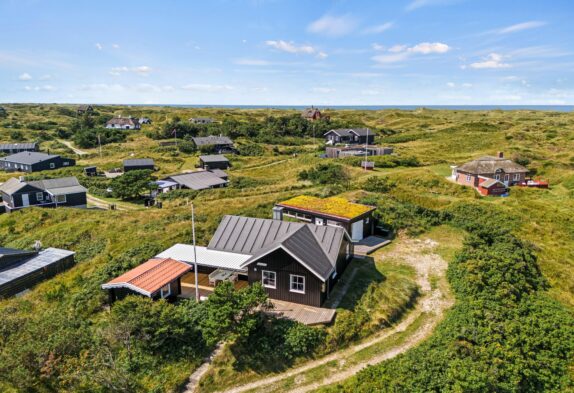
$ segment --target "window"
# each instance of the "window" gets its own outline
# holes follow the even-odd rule
[[[171,287],[169,283],[167,285],[163,286],[160,290],[160,294],[161,298],[165,298],[171,295]]]
[[[469,182],[471,181],[471,175],[467,175],[466,177],[466,181]]]
[[[290,275],[290,291],[293,292],[305,294],[305,278],[304,276],[294,275]]]
[[[275,289],[276,287],[276,272],[263,270],[262,273],[262,283],[264,287],[269,288]]]
[[[37,192],[36,195],[36,200],[39,201],[43,201],[44,197],[43,199],[43,193],[41,192]]]
[[[500,180],[500,174],[496,174],[495,176],[495,180]]]
[[[59,204],[60,203],[66,203],[66,195],[55,195],[55,202]]]
[[[520,175],[519,173],[515,173],[513,176],[513,180],[515,181],[519,181],[520,179]]]
[[[69,164],[69,162],[68,161],[64,161],[63,164],[63,166],[68,166]]]
[[[55,167],[55,163],[50,163],[49,165],[50,169],[54,169]]]

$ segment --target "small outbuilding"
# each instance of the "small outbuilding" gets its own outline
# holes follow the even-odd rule
[[[6,248],[0,248],[0,298],[5,298],[16,295],[32,287],[38,283],[52,277],[74,265],[74,252],[66,250],[54,248],[48,248],[44,250],[30,251]]]
[[[127,159],[123,161],[123,166],[124,172],[135,170],[155,170],[155,165],[153,159]]]
[[[203,125],[206,124],[210,124],[214,122],[214,119],[207,117],[198,117],[196,118],[190,118],[189,121],[193,124],[199,124]]]
[[[94,107],[91,105],[79,105],[77,109],[77,113],[78,115],[82,115],[87,113],[90,114],[94,112]]]
[[[228,185],[227,175],[224,171],[215,169],[214,171],[200,170],[193,172],[172,175],[162,180],[176,183],[178,185],[177,189],[186,189],[201,190],[224,187]]]
[[[207,170],[216,169],[220,169],[224,170],[230,168],[230,163],[228,159],[223,155],[200,155],[199,158],[199,167]]]
[[[227,152],[234,152],[233,146],[233,141],[229,137],[225,136],[215,136],[212,135],[204,137],[193,137],[192,139],[194,143],[198,149],[210,149],[219,154]]]
[[[138,119],[130,117],[125,118],[121,117],[117,117],[109,120],[106,124],[106,128],[116,129],[135,130],[133,129],[139,130],[141,127]]]
[[[503,196],[508,194],[508,187],[504,185],[501,181],[489,178],[481,177],[479,181],[478,187],[476,188],[479,193],[484,196]]]
[[[13,154],[6,157],[0,158],[0,169],[7,171],[35,172],[45,170],[52,170],[75,165],[75,160],[67,158],[64,158],[58,155],[53,155],[39,152],[29,151],[25,151],[19,153]]]
[[[100,287],[109,291],[109,298],[110,302],[122,299],[131,294],[136,294],[148,297],[154,299],[175,299],[181,292],[181,277],[191,270],[192,268],[189,264],[169,258],[158,259],[156,258],[148,261],[125,273],[103,285]]]

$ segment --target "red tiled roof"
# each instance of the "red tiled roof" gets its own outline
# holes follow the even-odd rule
[[[164,286],[169,283],[180,277],[190,270],[191,266],[185,263],[168,258],[164,259],[152,259],[123,274],[107,283],[101,286],[104,289],[123,287],[128,288],[145,295],[150,296]]]

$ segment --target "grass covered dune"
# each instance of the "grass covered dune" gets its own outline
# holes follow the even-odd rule
[[[386,110],[382,111],[328,110],[333,126],[367,126],[378,132],[377,143],[394,147],[396,156],[378,158],[375,171],[364,172],[352,158],[334,162],[346,179],[333,183],[329,177],[302,179],[300,173],[315,173],[327,161],[317,157],[318,143],[313,144],[313,127],[294,120],[296,111],[97,106],[99,122],[116,114],[151,117],[153,125],[119,136],[126,141],[108,141],[100,151],[89,143],[94,128],[77,128],[74,107],[60,105],[4,105],[8,115],[0,120],[0,142],[40,140],[41,149],[77,158],[78,166],[38,176],[76,175],[95,196],[108,185],[84,178],[81,167],[91,165],[110,170],[127,157],[152,157],[159,168],[156,177],[195,167],[200,152],[159,146],[165,130],[192,117],[212,117],[226,124],[210,126],[199,133],[229,132],[244,149],[242,155],[231,157],[230,188],[166,198],[163,209],[146,209],[136,202],[115,200],[129,211],[34,209],[0,216],[0,246],[28,248],[38,239],[46,246],[76,250],[77,266],[41,284],[22,297],[0,301],[0,391],[13,392],[95,391],[176,392],[218,338],[241,339],[212,380],[224,386],[226,375],[237,381],[260,376],[255,367],[238,363],[241,352],[263,328],[260,320],[241,323],[242,330],[217,330],[229,320],[215,312],[216,305],[200,306],[129,300],[110,307],[99,285],[177,242],[191,242],[189,198],[195,200],[198,244],[207,244],[224,213],[270,218],[272,204],[303,194],[315,196],[337,196],[375,205],[381,221],[407,236],[418,236],[445,224],[465,240],[463,248],[449,257],[449,281],[457,302],[430,339],[416,349],[366,371],[328,391],[496,391],[507,392],[572,390],[574,282],[574,113],[523,111]],[[474,191],[446,181],[451,165],[500,151],[526,164],[536,175],[551,181],[551,190],[513,188],[508,198],[478,198]],[[329,341],[333,333],[280,325],[268,335],[267,345],[288,336],[311,343],[308,347],[281,347],[293,359],[284,368],[334,349],[325,347],[330,341],[341,347],[370,333],[379,319],[356,323],[365,313],[354,313],[349,305],[341,321],[357,330],[353,338]],[[415,289],[412,272],[404,267],[378,264],[375,269],[359,270],[357,283],[364,288],[377,271],[387,278],[371,289],[341,304],[374,307],[378,294],[403,308]],[[238,311],[261,301],[255,290],[241,294],[221,293],[216,300]],[[87,145],[78,157],[62,141]],[[386,318],[394,312],[381,306],[376,317]],[[262,360],[263,349],[252,356],[255,365]],[[0,182],[15,175],[0,172]],[[206,326],[204,319],[218,323]],[[198,132],[181,126],[184,132]]]

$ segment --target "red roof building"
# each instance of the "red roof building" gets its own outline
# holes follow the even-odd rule
[[[123,298],[129,294],[139,294],[153,299],[164,298],[176,298],[181,292],[181,285],[180,278],[193,268],[186,263],[167,258],[165,259],[152,259],[123,274],[107,283],[102,285],[102,289],[109,290],[111,302]]]

